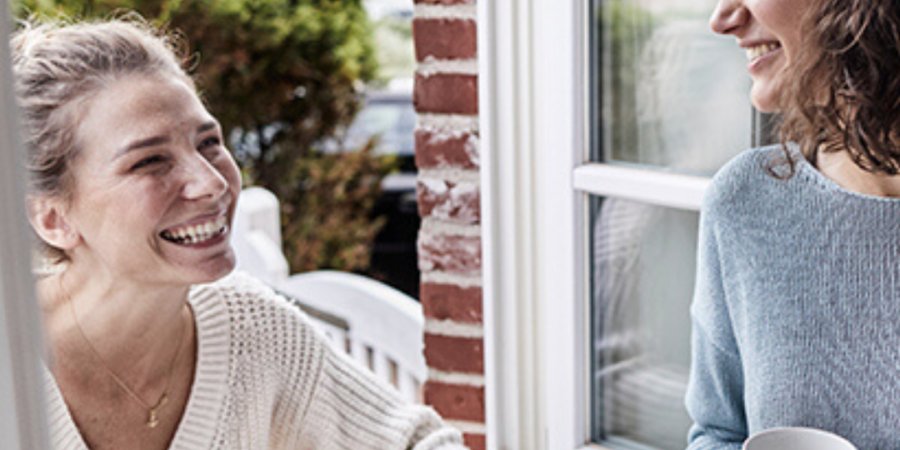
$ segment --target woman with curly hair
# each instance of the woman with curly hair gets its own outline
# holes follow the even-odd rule
[[[205,108],[169,37],[136,18],[88,23],[23,25],[11,39],[16,96],[23,115],[23,131],[31,177],[28,205],[30,222],[52,267],[37,283],[51,356],[45,381],[52,443],[55,450],[364,449],[463,450],[460,432],[446,426],[431,408],[403,403],[398,394],[329,346],[303,313],[273,290],[246,275],[232,274],[236,258],[228,240],[241,184],[239,171],[226,146],[220,125]]]
[[[841,435],[863,450],[900,449],[900,197],[900,3],[895,0],[720,0],[710,22],[714,32],[735,37],[748,56],[752,103],[760,110],[781,116],[781,144],[743,153],[717,174],[706,196],[702,214],[698,277],[692,309],[693,331],[692,371],[686,402],[694,423],[689,435],[689,449],[738,449],[749,435],[775,427],[794,426],[819,428]]]

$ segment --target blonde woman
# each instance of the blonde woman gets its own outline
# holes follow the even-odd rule
[[[233,274],[234,254],[229,243],[231,222],[240,188],[239,171],[224,144],[221,127],[205,108],[166,37],[137,19],[91,23],[26,25],[12,37],[13,67],[32,179],[28,201],[30,221],[56,271],[38,283],[52,360],[48,365],[47,388],[53,445],[57,450],[146,449],[463,449],[459,432],[447,427],[430,408],[404,404],[395,393],[328,347],[297,308],[251,278]]]

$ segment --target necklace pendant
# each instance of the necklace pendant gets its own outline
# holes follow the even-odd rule
[[[147,424],[149,428],[154,428],[159,425],[158,410],[164,406],[168,403],[168,392],[165,392],[154,407],[149,409],[149,418]]]
[[[147,424],[148,428],[155,428],[159,425],[159,421],[156,410],[150,410],[149,414],[149,418]]]

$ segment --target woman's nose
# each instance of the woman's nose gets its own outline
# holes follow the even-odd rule
[[[198,153],[185,168],[185,173],[186,181],[182,189],[184,197],[188,199],[217,198],[224,194],[228,187],[228,182],[224,176],[218,169]]]
[[[715,33],[722,34],[734,34],[738,28],[744,24],[748,18],[748,12],[742,0],[719,0],[715,9],[710,18],[710,27]]]

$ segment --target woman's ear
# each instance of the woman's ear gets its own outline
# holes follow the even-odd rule
[[[69,222],[66,214],[67,210],[65,203],[60,199],[42,196],[29,196],[27,200],[28,217],[31,225],[37,234],[45,243],[62,250],[70,250],[76,247],[79,241],[78,234]]]

